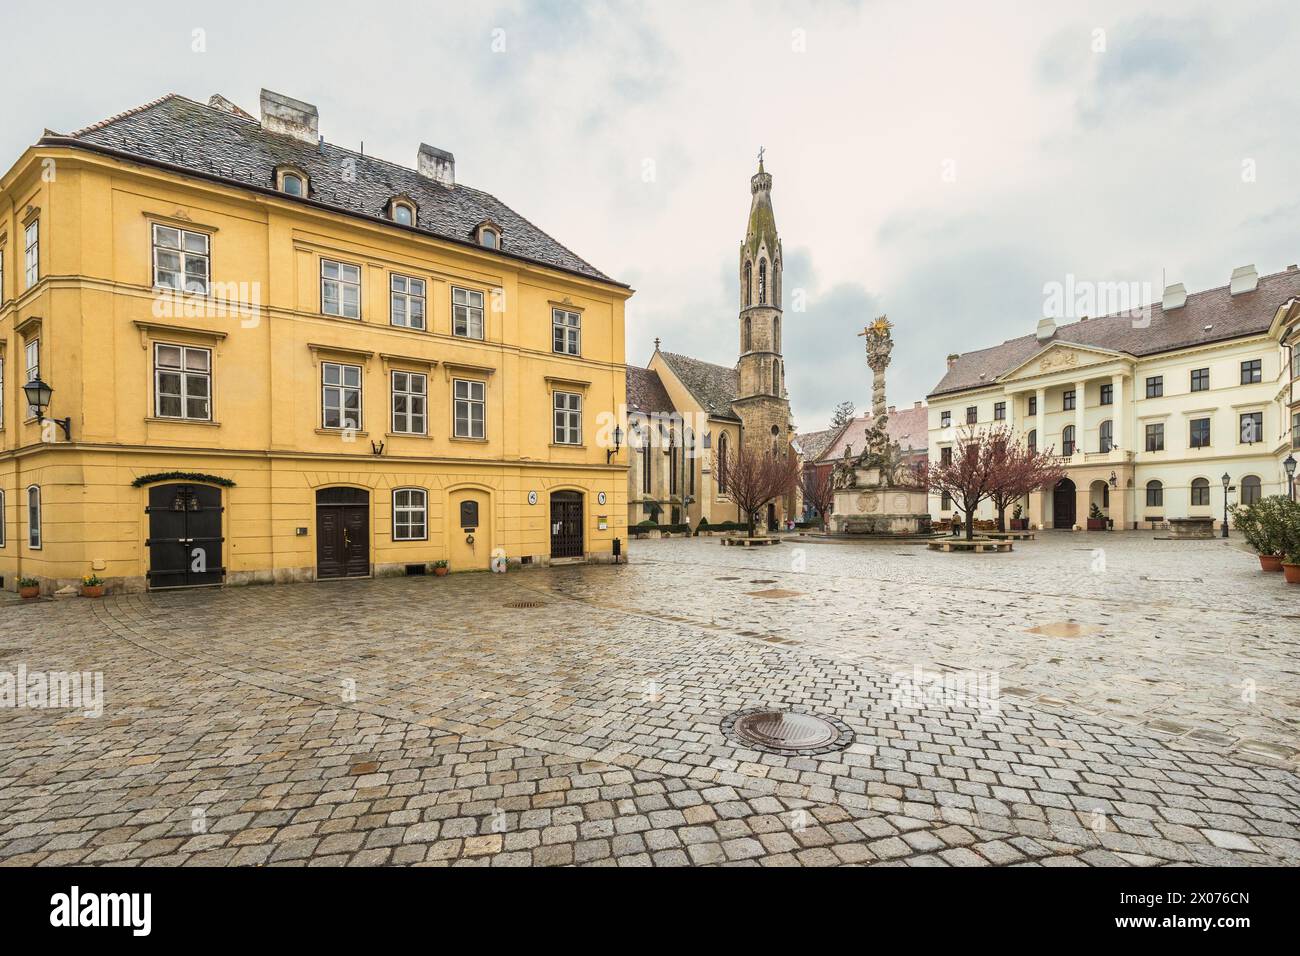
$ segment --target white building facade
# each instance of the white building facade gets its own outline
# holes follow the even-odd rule
[[[963,428],[1009,427],[1022,439],[1059,455],[1068,474],[1058,486],[1030,495],[1021,505],[1033,528],[1084,528],[1094,505],[1114,529],[1147,527],[1173,518],[1207,516],[1222,520],[1225,503],[1223,476],[1228,476],[1230,504],[1290,491],[1284,462],[1297,440],[1292,397],[1297,364],[1282,343],[1300,291],[1300,269],[1294,267],[1260,279],[1252,266],[1236,270],[1230,285],[1190,295],[1179,285],[1168,288],[1162,302],[1137,313],[1086,319],[1060,326],[1045,318],[1035,334],[1013,339],[992,348],[949,357],[947,373],[929,397],[930,461],[949,455]],[[952,518],[952,503],[933,495],[930,510],[936,519]],[[984,503],[977,518],[995,518],[992,504]]]

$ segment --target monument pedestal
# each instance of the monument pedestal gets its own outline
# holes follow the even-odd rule
[[[927,492],[913,487],[895,485],[882,480],[879,468],[856,468],[856,486],[835,490],[830,529],[834,534],[849,534],[906,536],[927,535],[932,531]]]

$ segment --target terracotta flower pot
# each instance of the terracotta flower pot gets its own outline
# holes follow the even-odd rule
[[[39,597],[40,591],[39,586],[24,586],[19,589],[20,596],[24,599],[33,599]]]
[[[1279,572],[1283,570],[1282,561],[1281,556],[1260,554],[1258,555],[1261,567],[1264,572]]]
[[[103,596],[105,588],[104,584],[92,586],[88,585],[83,585],[82,590],[82,596],[89,598],[99,598]]]
[[[1283,562],[1283,569],[1287,584],[1300,584],[1300,564],[1294,564]]]
[[[449,570],[448,567],[435,567],[434,572],[435,576],[446,576]]]

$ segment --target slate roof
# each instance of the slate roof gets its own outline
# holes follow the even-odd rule
[[[731,404],[737,396],[739,388],[737,368],[717,365],[679,354],[661,351],[660,354],[685,387],[708,414],[714,417],[740,420]]]
[[[897,442],[903,452],[929,451],[929,436],[928,407],[899,409],[888,415],[887,431],[891,439]],[[850,446],[854,455],[863,451],[866,444],[865,436],[873,417],[869,412],[853,419],[824,451],[819,460],[828,461],[842,457],[846,446]]]
[[[810,432],[796,435],[796,441],[801,451],[802,458],[806,461],[816,462],[823,457],[826,450],[839,435],[851,423],[846,423],[840,426],[815,432]]]
[[[274,190],[276,166],[295,165],[311,176],[309,201],[351,214],[384,219],[392,228],[408,229],[480,248],[474,240],[474,229],[487,219],[496,222],[503,231],[501,254],[609,282],[614,281],[488,193],[457,182],[453,188],[437,183],[412,169],[323,142],[316,146],[264,130],[257,120],[199,103],[175,93],[64,136],[47,132],[41,145],[68,145],[126,154],[141,161],[180,169],[201,176],[263,190]],[[389,199],[404,194],[417,204],[417,226],[401,226],[386,220]]]
[[[960,356],[930,394],[934,396],[992,385],[996,379],[1025,361],[1052,342],[1101,347],[1139,357],[1266,332],[1278,308],[1292,296],[1300,295],[1300,270],[1291,269],[1259,278],[1257,289],[1232,297],[1228,285],[1188,295],[1184,307],[1166,313],[1159,302],[1152,303],[1149,327],[1134,328],[1134,319],[1127,315],[1104,316],[1059,326],[1051,340],[1041,344],[1033,333]]]
[[[630,366],[626,369],[626,401],[629,411],[649,414],[657,412],[666,413],[674,413],[676,409],[657,372],[653,370]]]

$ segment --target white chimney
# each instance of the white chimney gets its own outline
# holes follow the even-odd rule
[[[1051,340],[1054,336],[1056,329],[1056,325],[1053,319],[1049,317],[1045,317],[1039,321],[1036,331],[1037,340],[1041,343]]]
[[[422,143],[419,147],[417,158],[417,169],[420,174],[450,188],[455,186],[455,160],[452,153]]]
[[[1253,291],[1257,288],[1259,276],[1255,266],[1251,265],[1237,267],[1232,274],[1230,282],[1230,294],[1234,296]]]
[[[267,131],[291,137],[314,146],[319,144],[318,113],[316,106],[262,88],[260,95],[261,125]]]
[[[1185,305],[1187,294],[1184,283],[1175,283],[1165,288],[1162,300],[1162,310],[1166,312],[1181,308]]]

